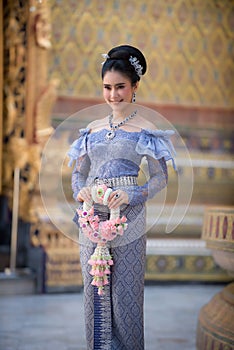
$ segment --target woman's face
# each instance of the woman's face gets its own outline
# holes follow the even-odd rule
[[[132,86],[131,81],[124,75],[123,75],[117,71],[107,71],[103,79],[103,96],[106,102],[112,109],[116,111],[121,110],[126,106],[126,103],[131,103],[133,92],[135,92],[137,88],[137,84],[134,86]]]

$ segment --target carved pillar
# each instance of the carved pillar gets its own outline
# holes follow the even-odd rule
[[[45,0],[43,1],[29,0],[23,1],[9,0],[4,2],[4,102],[4,138],[5,142],[3,146],[3,192],[9,199],[9,205],[12,206],[13,182],[13,172],[15,168],[20,168],[20,185],[19,216],[23,221],[30,222],[35,220],[32,201],[37,185],[41,150],[44,143],[52,131],[50,124],[50,114],[52,105],[55,100],[57,82],[48,82],[47,75],[47,60],[48,50],[50,46],[49,35],[50,24],[49,15],[49,2]]]
[[[26,84],[26,106],[27,106],[25,118],[25,138],[29,144],[36,142],[43,144],[53,131],[50,121],[50,116],[51,110],[56,98],[56,88],[58,84],[57,80],[48,81],[47,77],[48,61],[48,51],[51,47],[51,35],[50,12],[48,1],[29,0],[29,11],[27,31],[27,61]]]

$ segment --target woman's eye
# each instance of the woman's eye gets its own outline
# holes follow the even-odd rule
[[[111,88],[108,86],[104,86],[104,89],[110,90]]]

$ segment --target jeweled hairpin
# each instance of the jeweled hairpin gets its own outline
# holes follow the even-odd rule
[[[141,76],[142,75],[142,71],[143,67],[139,64],[139,60],[136,59],[138,58],[130,56],[129,61],[134,68],[138,76]]]
[[[105,62],[105,61],[110,58],[108,54],[104,53],[103,55],[102,53],[102,57],[106,60],[102,62],[101,64],[103,65]]]

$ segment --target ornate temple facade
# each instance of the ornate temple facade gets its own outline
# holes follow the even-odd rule
[[[140,86],[137,103],[158,112],[177,129],[190,154],[194,177],[192,198],[185,218],[171,235],[165,235],[160,224],[149,232],[146,280],[172,280],[225,281],[231,278],[216,263],[201,239],[204,210],[206,206],[234,206],[233,189],[234,168],[233,151],[233,114],[234,110],[233,61],[233,1],[200,0],[131,1],[79,1],[37,0],[15,1],[1,1],[1,71],[0,82],[3,93],[1,97],[0,189],[1,197],[0,228],[0,271],[10,266],[12,235],[17,233],[16,268],[30,268],[36,276],[38,293],[59,290],[76,290],[81,284],[77,239],[68,239],[46,212],[40,197],[39,175],[46,144],[55,130],[59,130],[61,139],[68,145],[71,140],[62,127],[69,116],[88,107],[103,103],[100,70],[102,59],[101,54],[107,52],[113,46],[128,43],[141,48],[147,58],[149,69]],[[63,164],[62,173],[66,201],[72,201],[69,185],[71,171]],[[52,198],[56,188],[53,176],[57,165],[55,160],[48,172],[47,196]],[[178,178],[170,171],[167,203],[168,209],[177,194],[173,192]],[[183,184],[191,174],[183,163],[183,153],[178,154],[178,167]],[[59,142],[50,156],[53,161],[62,156],[59,166],[66,161],[65,155],[58,152]],[[72,230],[65,215],[66,231]],[[77,122],[77,130],[88,120]],[[149,211],[154,218],[154,207]],[[58,203],[63,203],[63,198],[58,198]],[[18,206],[14,206],[18,198]]]

